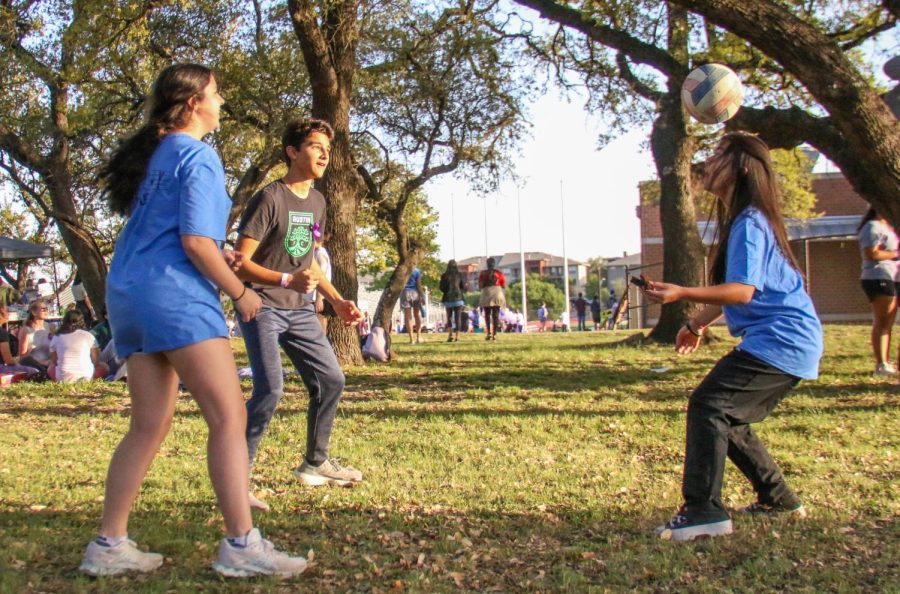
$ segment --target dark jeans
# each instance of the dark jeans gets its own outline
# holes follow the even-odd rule
[[[252,397],[247,403],[248,414],[246,435],[250,460],[252,464],[265,431],[283,394],[284,388],[280,348],[283,349],[299,373],[309,393],[306,461],[317,466],[328,458],[328,447],[334,419],[345,383],[345,377],[339,365],[332,347],[325,337],[313,304],[308,304],[297,310],[263,308],[252,322],[239,322],[253,373],[253,386]]]
[[[586,313],[577,313],[578,325],[578,331],[586,331]]]
[[[794,507],[799,504],[799,499],[788,487],[774,460],[749,425],[763,420],[800,380],[783,372],[742,351],[734,350],[721,359],[691,395],[687,412],[687,437],[682,490],[687,513],[695,518],[714,519],[728,517],[721,498],[726,457],[750,480],[760,502]]]
[[[448,332],[452,333],[461,331],[461,318],[462,306],[456,306],[454,307],[446,307],[447,318],[448,322]]]
[[[491,306],[489,307],[484,307],[485,328],[487,335],[496,334],[499,327],[499,316],[500,306]]]

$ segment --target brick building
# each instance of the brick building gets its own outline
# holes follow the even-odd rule
[[[871,319],[869,304],[859,284],[860,258],[856,228],[869,206],[853,189],[841,173],[820,173],[813,176],[812,189],[816,197],[816,218],[803,220],[787,219],[786,224],[794,254],[807,280],[807,286],[821,321],[867,321]],[[662,277],[663,243],[658,204],[640,205],[637,210],[641,223],[642,258],[640,271],[652,279]],[[632,320],[639,319],[643,327],[652,327],[659,315],[659,305],[640,303],[640,316],[632,316]],[[702,221],[697,225],[707,248],[714,234],[715,224]],[[632,292],[632,299],[639,299],[637,292]]]
[[[557,256],[541,252],[524,252],[526,274],[534,274],[545,280],[562,282],[563,276],[564,260],[561,256]],[[509,252],[502,255],[494,255],[496,266],[504,275],[508,284],[516,283],[521,277],[521,264],[519,252]],[[457,261],[459,270],[465,277],[471,290],[477,290],[479,272],[487,268],[486,258],[479,256]],[[587,278],[587,268],[584,262],[568,258],[570,291],[584,290]]]

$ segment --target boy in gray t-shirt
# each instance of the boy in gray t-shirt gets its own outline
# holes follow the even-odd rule
[[[282,348],[296,368],[309,392],[306,453],[295,474],[302,483],[313,486],[332,484],[346,486],[362,480],[362,473],[350,467],[343,467],[327,455],[336,410],[344,388],[344,374],[316,316],[315,305],[305,298],[306,293],[316,290],[327,300],[344,323],[350,325],[362,319],[362,314],[353,302],[344,299],[325,277],[313,257],[316,232],[324,228],[326,217],[325,199],[311,184],[322,177],[328,164],[333,133],[329,125],[322,120],[306,120],[289,123],[283,135],[284,157],[289,166],[288,173],[259,192],[252,198],[241,220],[236,251],[243,254],[245,262],[237,274],[261,296],[262,308],[252,321],[240,323],[253,373],[253,394],[247,405],[247,439],[251,466],[255,458],[259,444],[283,393]],[[251,495],[251,505],[263,509],[269,507]]]

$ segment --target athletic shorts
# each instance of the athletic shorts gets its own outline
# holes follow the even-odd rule
[[[898,287],[899,283],[890,280],[882,279],[862,279],[860,283],[870,302],[874,301],[875,298],[881,296],[895,297],[899,294]]]
[[[402,292],[400,298],[400,307],[403,309],[409,309],[414,305],[418,305],[420,297],[418,291],[414,289],[405,288]]]

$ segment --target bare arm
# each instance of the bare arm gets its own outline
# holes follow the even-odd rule
[[[754,286],[734,282],[705,287],[684,287],[674,284],[651,281],[648,288],[644,290],[644,294],[653,301],[664,304],[684,300],[693,302],[719,306],[728,305],[746,304],[751,301],[756,290]]]
[[[890,250],[885,250],[881,249],[876,246],[864,248],[863,252],[866,258],[873,261],[880,261],[897,259],[900,255],[900,251]]]
[[[17,359],[12,355],[9,342],[0,343],[0,357],[2,357],[3,364],[8,365],[14,365],[18,363]]]
[[[252,319],[260,307],[260,298],[254,291],[245,287],[238,277],[234,274],[216,244],[211,238],[193,235],[182,235],[181,239],[183,248],[191,261],[197,268],[203,276],[210,280],[233,300],[236,308],[246,322]]]
[[[243,263],[237,273],[238,277],[242,280],[264,285],[275,286],[280,286],[283,273],[278,271],[272,270],[252,261],[253,256],[258,248],[260,241],[240,234],[235,247],[235,251],[243,255]],[[288,274],[288,283],[287,287],[302,294],[308,293],[316,289],[319,280],[310,269],[299,273]],[[319,270],[319,277],[323,276]]]
[[[715,322],[722,317],[722,310],[721,306],[715,305],[709,305],[693,315],[690,320],[691,327],[698,333],[702,333],[707,327]]]
[[[19,350],[18,356],[21,357],[26,355],[31,349],[31,334],[26,331],[24,323],[18,332]]]
[[[363,315],[357,307],[356,304],[351,301],[343,299],[339,292],[325,276],[322,272],[317,262],[313,259],[311,266],[312,273],[318,277],[317,291],[332,305],[332,307],[345,324],[350,325],[359,321],[363,318]]]

